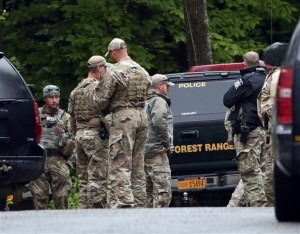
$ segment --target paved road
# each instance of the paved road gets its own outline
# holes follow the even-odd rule
[[[300,233],[300,223],[280,223],[276,221],[273,208],[215,208],[178,208],[156,209],[124,209],[70,210],[26,211],[4,212],[0,213],[0,233],[173,233],[236,233],[240,234],[245,233],[273,233]]]

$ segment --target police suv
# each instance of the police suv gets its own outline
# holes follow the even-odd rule
[[[172,153],[169,158],[172,174],[172,199],[171,206],[226,206],[240,178],[234,158],[236,154],[233,144],[227,143],[227,133],[224,126],[224,121],[226,110],[223,104],[223,98],[224,94],[233,84],[237,80],[241,77],[239,70],[244,68],[243,63],[232,63],[230,64],[221,64],[197,66],[191,67],[188,72],[172,74],[167,74],[167,76],[175,85],[171,87],[169,95],[172,102],[171,108],[174,116],[174,147]]]
[[[37,104],[34,99],[32,94],[23,78],[12,64],[8,60],[4,55],[4,53],[0,52],[0,210],[4,210],[6,203],[6,196],[13,194],[17,191],[22,190],[27,183],[37,178],[42,174],[44,167],[46,152],[40,144],[41,130],[41,126],[38,108]]]

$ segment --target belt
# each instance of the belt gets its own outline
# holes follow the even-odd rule
[[[79,131],[82,130],[80,131],[92,129],[98,130],[100,127],[101,126],[95,127],[91,127],[85,126],[87,127],[81,127],[77,128],[77,131]]]
[[[58,156],[62,155],[61,151],[57,149],[47,149],[47,156],[49,157],[54,156]]]
[[[249,128],[250,131],[257,129],[256,128],[260,126],[261,125],[253,125],[249,126]]]
[[[233,127],[233,134],[240,134],[241,132],[241,125],[239,124],[235,124]],[[249,129],[249,131],[253,131],[254,130],[258,127],[261,127],[261,125],[257,124],[247,124],[243,126],[247,126]]]
[[[111,111],[114,113],[122,110],[131,109],[141,110],[144,109],[144,106],[124,106],[120,107],[117,107]]]

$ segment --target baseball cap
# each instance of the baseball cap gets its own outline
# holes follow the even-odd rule
[[[95,55],[91,57],[87,62],[89,68],[95,67],[103,65],[104,66],[109,66],[112,64],[107,63],[104,57],[97,55]]]
[[[174,86],[174,83],[170,82],[168,78],[164,75],[160,74],[156,74],[152,76],[151,75],[152,86],[154,86],[160,83],[164,83],[168,85],[169,86]]]
[[[48,85],[44,87],[43,90],[43,97],[46,98],[44,97],[55,95],[60,96],[60,88],[54,85]]]
[[[108,50],[105,55],[106,58],[110,52],[114,50],[122,49],[127,48],[127,46],[124,40],[123,40],[119,38],[115,38],[109,43],[108,48]]]

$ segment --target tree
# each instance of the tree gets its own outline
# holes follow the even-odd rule
[[[0,0],[0,51],[4,50],[3,49],[3,39],[2,24],[5,20],[7,16],[7,14],[6,10],[3,9],[3,0]]]
[[[257,0],[234,0],[211,0],[207,2],[207,10],[210,21],[210,36],[212,43],[212,50],[214,63],[234,62],[241,61],[241,56],[247,51],[253,50],[261,54],[267,45],[271,44],[270,37],[270,21],[272,20],[274,25],[280,22],[281,26],[274,28],[274,31],[279,31],[288,27],[291,29],[285,35],[281,34],[281,42],[288,42],[299,17],[299,7],[297,10],[295,3],[287,0],[267,0],[263,1]]]
[[[6,53],[17,64],[23,64],[19,68],[29,83],[35,84],[39,89],[50,82],[63,87],[63,96],[68,97],[69,93],[78,81],[86,75],[86,62],[90,56],[97,54],[101,55],[105,54],[109,41],[116,36],[125,40],[128,46],[129,54],[152,74],[157,72],[164,73],[180,70],[177,59],[181,43],[185,42],[181,0],[172,1],[148,0],[126,0],[122,1],[102,0],[70,0],[54,1],[50,0],[30,1],[26,0],[21,3],[14,1],[8,1],[12,7],[10,16],[4,27],[5,33],[4,45]]]
[[[189,67],[194,65],[211,64],[212,62],[211,43],[210,45],[209,31],[208,18],[206,10],[206,0],[184,0],[185,23],[186,39],[187,52],[187,56]]]
[[[23,75],[27,82],[35,86],[38,99],[42,99],[41,90],[43,86],[51,83],[61,86],[63,99],[67,100],[71,91],[80,79],[86,76],[86,61],[93,55],[97,54],[101,55],[105,54],[108,44],[112,38],[119,37],[125,40],[128,46],[130,56],[148,70],[150,74],[181,72],[188,68],[186,51],[186,47],[192,48],[191,43],[186,41],[184,12],[182,0],[100,0],[41,0],[37,1],[27,0],[6,0],[4,8],[9,13],[1,25],[3,32],[3,49],[7,57],[11,59]],[[242,54],[248,50],[254,50],[261,53],[269,42],[269,25],[271,2],[273,9],[273,24],[278,32],[285,32],[280,34],[284,38],[288,38],[297,21],[299,14],[295,3],[288,0],[234,0],[211,0],[206,2],[209,26],[209,32],[213,61],[215,63],[240,61]],[[194,36],[192,40],[199,44],[201,39],[201,46],[197,45],[196,56],[209,56],[209,52],[203,52],[210,47],[202,43],[209,42],[206,31],[192,32]],[[204,18],[199,22],[206,23],[201,30],[206,30],[207,24],[205,17],[205,6],[193,7],[189,3],[202,4],[200,0],[185,0],[188,7],[192,9],[187,12],[193,13],[196,8],[200,11],[193,18]],[[290,31],[284,31],[287,27]]]

